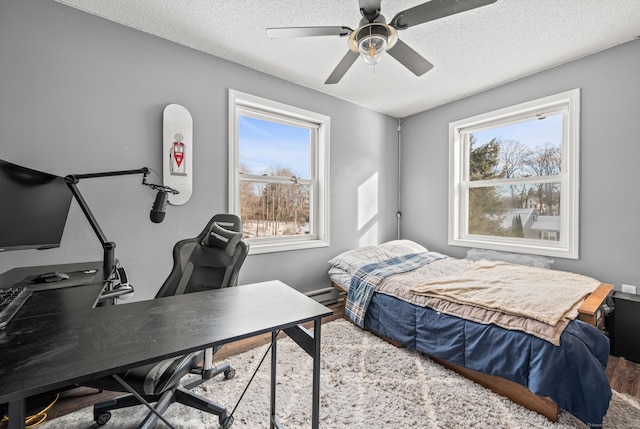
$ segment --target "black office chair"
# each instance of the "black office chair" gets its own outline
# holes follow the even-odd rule
[[[154,408],[157,414],[151,411],[137,429],[151,428],[171,403],[176,402],[219,416],[220,428],[227,429],[233,424],[233,418],[227,409],[190,391],[198,385],[222,373],[226,379],[232,378],[236,372],[226,363],[211,367],[212,356],[217,350],[208,349],[142,366],[118,375],[123,380],[136,392],[131,395],[99,403],[94,406],[94,420],[99,425],[105,425],[111,418],[111,410],[142,404],[141,399],[149,403],[156,403]],[[173,253],[174,265],[172,271],[158,292],[156,298],[232,286],[236,286],[239,270],[249,252],[249,244],[242,239],[242,223],[238,216],[227,214],[218,214],[213,217],[197,237],[180,241],[174,246]],[[112,376],[86,384],[101,389],[124,392],[128,391]],[[182,379],[189,374],[201,375],[191,382],[183,384]]]

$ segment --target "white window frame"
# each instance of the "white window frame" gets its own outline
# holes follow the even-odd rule
[[[576,89],[449,123],[449,216],[448,239],[449,245],[461,246],[575,259],[579,258],[579,167],[580,89]],[[559,241],[517,239],[508,237],[484,236],[468,234],[468,191],[470,183],[468,179],[468,150],[465,136],[472,132],[520,121],[538,116],[560,112],[563,114],[563,127],[562,158],[561,173],[556,176],[544,176],[543,180],[557,181],[561,182],[561,200],[560,213],[561,237]],[[504,179],[495,179],[495,185],[503,184]]]
[[[311,151],[312,165],[310,182],[305,184],[310,186],[311,206],[310,218],[312,233],[308,236],[261,237],[248,239],[250,246],[250,254],[256,254],[324,247],[329,246],[329,204],[330,200],[329,181],[330,173],[329,154],[330,118],[331,117],[231,89],[229,93],[229,212],[240,215],[240,175],[239,170],[238,116],[250,116],[261,119],[287,124],[313,124],[317,134],[316,143]]]

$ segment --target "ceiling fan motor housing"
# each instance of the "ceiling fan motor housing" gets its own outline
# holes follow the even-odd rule
[[[398,39],[397,33],[395,29],[389,25],[384,23],[368,23],[354,30],[349,37],[349,46],[350,50],[356,53],[360,53],[359,46],[362,39],[372,36],[381,36],[386,39],[386,50],[391,49],[396,43]]]

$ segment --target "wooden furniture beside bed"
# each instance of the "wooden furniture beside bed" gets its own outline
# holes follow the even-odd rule
[[[436,358],[430,356],[430,359],[501,395],[507,397],[512,401],[544,416],[554,423],[558,421],[558,407],[551,398],[538,396],[525,387],[519,384],[500,377],[486,374],[456,365],[444,360]],[[600,284],[592,294],[586,298],[578,310],[578,319],[590,324],[602,331],[604,330],[604,313],[599,310],[614,286],[607,284]],[[346,306],[347,292],[343,288],[332,282],[333,286],[343,298],[342,306]],[[400,343],[391,339],[378,335],[381,338],[398,347],[403,347]]]
[[[578,319],[597,327],[600,331],[604,331],[605,314],[600,309],[606,299],[613,289],[613,286],[608,284],[600,284],[596,290],[588,297],[587,297],[578,310],[579,314]]]

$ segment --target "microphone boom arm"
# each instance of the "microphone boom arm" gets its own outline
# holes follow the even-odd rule
[[[142,184],[156,190],[178,194],[177,190],[166,186],[147,183],[147,177],[150,171],[148,167],[144,167],[139,169],[83,174],[68,175],[64,178],[67,184],[100,242],[103,249],[103,274],[104,280],[108,280],[114,272],[116,268],[115,257],[115,243],[107,240],[105,235],[77,186],[80,179],[108,177],[139,174],[143,174]]]

